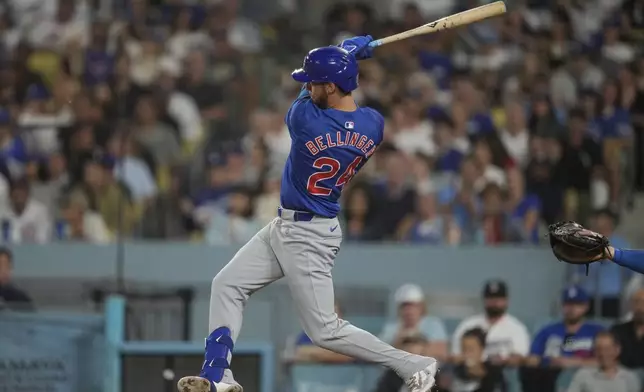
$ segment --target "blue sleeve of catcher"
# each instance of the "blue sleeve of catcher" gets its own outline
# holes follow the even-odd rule
[[[644,274],[644,250],[618,249],[616,248],[613,260],[616,264],[627,268],[631,270],[639,273]]]

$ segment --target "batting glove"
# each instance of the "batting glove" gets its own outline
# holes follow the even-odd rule
[[[357,60],[362,60],[371,58],[373,54],[373,48],[369,47],[369,43],[373,41],[373,38],[369,35],[365,36],[358,36],[354,37],[345,40],[339,45],[350,53],[354,55]]]

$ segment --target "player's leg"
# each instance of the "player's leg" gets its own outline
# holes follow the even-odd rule
[[[212,282],[210,304],[209,327],[210,334],[206,340],[205,361],[199,377],[185,377],[179,381],[179,392],[209,392],[211,383],[215,386],[212,389],[218,392],[242,392],[241,387],[235,382],[229,369],[234,344],[239,334],[242,324],[242,314],[246,303],[252,293],[283,277],[283,273],[269,244],[269,235],[271,223],[265,227],[237,252],[233,258],[215,277]]]
[[[278,221],[271,231],[271,243],[284,272],[304,330],[317,346],[361,360],[384,365],[396,371],[410,386],[411,392],[426,392],[433,386],[437,363],[435,359],[411,354],[394,348],[371,334],[354,326],[338,317],[334,310],[334,291],[331,270],[342,239],[337,226],[337,220],[321,220],[305,222]]]

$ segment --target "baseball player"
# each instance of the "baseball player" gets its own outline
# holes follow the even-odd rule
[[[412,392],[428,392],[434,386],[437,363],[435,359],[412,354],[396,349],[339,318],[334,310],[333,265],[343,238],[337,217],[340,209],[339,200],[343,188],[368,160],[383,139],[384,119],[376,110],[356,105],[350,93],[358,87],[358,60],[371,58],[370,36],[360,36],[343,41],[341,45],[313,49],[305,56],[303,67],[292,72],[293,79],[304,84],[304,88],[288,110],[285,119],[292,140],[290,153],[284,169],[281,187],[281,205],[277,210],[277,217],[253,237],[214,278],[211,292],[209,326],[210,334],[206,339],[205,360],[199,377],[184,377],[178,383],[179,392],[242,392],[242,387],[235,381],[229,368],[235,342],[241,329],[244,306],[252,293],[281,278],[286,279],[302,325],[306,333],[316,345],[338,353],[389,367],[398,373]]]
[[[578,223],[571,221],[564,221],[549,225],[548,234],[552,250],[556,258],[561,261],[572,264],[581,265],[585,265],[588,272],[588,266],[593,263],[605,260],[609,260],[632,271],[644,274],[644,250],[619,249],[610,245],[609,239],[599,233],[587,229]]]

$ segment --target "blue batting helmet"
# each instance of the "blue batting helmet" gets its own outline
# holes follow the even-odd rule
[[[334,83],[341,89],[346,92],[350,92],[354,90],[358,87],[358,67],[357,62],[354,56],[344,49],[335,46],[312,49],[306,56],[303,63],[303,67],[292,72],[293,79],[301,83],[316,82],[323,82]]]

